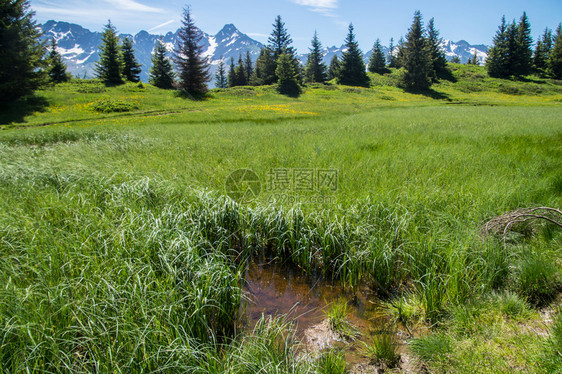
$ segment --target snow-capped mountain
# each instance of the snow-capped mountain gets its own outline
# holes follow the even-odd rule
[[[78,25],[65,22],[48,21],[41,26],[44,34],[43,38],[47,40],[53,38],[57,41],[58,50],[62,55],[70,73],[77,76],[90,78],[94,76],[94,67],[99,58],[99,49],[102,34],[98,32],[93,32]],[[231,57],[237,60],[240,54],[245,55],[249,50],[253,60],[256,60],[263,45],[240,31],[232,24],[226,24],[215,36],[203,32],[202,44],[204,55],[209,57],[212,66],[211,73],[213,74],[221,57],[228,63]],[[161,36],[168,49],[172,53],[176,44],[178,32],[169,32],[163,36],[141,31],[135,35],[121,34],[121,38],[128,37],[132,38],[137,59],[142,65],[141,79],[147,82],[151,61],[151,57],[156,42]],[[463,40],[456,43],[444,39],[442,45],[448,60],[455,56],[459,57],[463,63],[473,56],[475,50],[482,65],[487,57],[488,47],[484,45],[471,45]],[[341,56],[345,50],[345,46],[338,47],[334,46],[324,48],[324,63],[329,64],[334,55]],[[298,55],[300,60],[305,64],[307,57],[307,53]],[[373,50],[369,50],[364,56],[367,63]],[[383,47],[384,54],[388,54],[388,47]]]
[[[48,21],[42,26],[43,38],[47,40],[54,38],[57,44],[57,48],[63,57],[70,73],[77,76],[90,78],[94,76],[94,67],[99,58],[99,47],[102,35],[100,32],[93,32],[78,25],[65,22]],[[209,57],[212,65],[211,73],[221,57],[227,61],[232,57],[238,59],[239,54],[245,55],[248,50],[254,60],[258,57],[262,44],[239,31],[233,24],[227,24],[215,36],[202,32],[202,44],[204,55]],[[142,65],[141,80],[148,81],[148,74],[151,64],[151,58],[156,42],[161,36],[169,52],[173,52],[177,39],[177,30],[175,33],[169,32],[164,36],[151,34],[145,31],[141,31],[135,35],[121,34],[119,38],[132,37],[136,57]]]
[[[445,53],[448,60],[450,61],[454,56],[458,56],[461,60],[462,63],[466,63],[468,59],[472,58],[475,52],[476,51],[480,66],[484,64],[488,56],[489,47],[484,45],[471,45],[464,40],[459,41],[455,43],[449,40],[444,40],[441,45]]]

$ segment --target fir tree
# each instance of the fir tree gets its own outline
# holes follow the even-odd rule
[[[389,51],[387,55],[387,63],[388,67],[392,68],[396,68],[397,67],[395,53],[394,39],[391,36],[389,47]]]
[[[255,65],[254,73],[251,81],[253,85],[270,85],[276,82],[276,76],[275,72],[277,63],[273,56],[273,53],[271,49],[267,47],[265,47],[260,50],[260,53]]]
[[[508,27],[505,20],[505,16],[504,15],[493,40],[493,47],[488,52],[488,57],[486,61],[486,66],[489,76],[499,78],[509,76],[509,43],[507,29]]]
[[[238,60],[238,64],[235,69],[235,86],[243,86],[248,85],[248,78],[246,75],[246,70],[243,59],[241,53]]]
[[[45,53],[45,46],[39,41],[40,33],[33,18],[34,14],[29,8],[29,1],[25,0],[2,1],[0,16],[0,104],[15,100],[23,96],[30,94],[44,83],[45,74],[43,68],[45,64],[43,57]]]
[[[273,30],[268,40],[269,44],[267,45],[273,54],[273,61],[277,64],[279,56],[282,54],[287,54],[292,59],[293,67],[297,75],[299,81],[301,81],[301,67],[297,57],[295,49],[291,45],[293,42],[280,16],[277,16],[273,24]],[[276,83],[278,77],[274,72]]]
[[[245,72],[246,78],[246,85],[249,85],[253,74],[253,65],[250,53],[249,49],[248,51],[247,49],[244,61]]]
[[[373,73],[382,74],[388,72],[385,62],[385,58],[383,50],[379,39],[377,39],[374,45],[372,54],[369,63],[368,70]]]
[[[330,63],[328,70],[328,80],[331,80],[337,78],[339,74],[339,71],[341,64],[337,55],[334,55]]]
[[[68,81],[69,77],[66,71],[66,66],[63,61],[61,55],[57,52],[56,47],[57,47],[56,42],[53,37],[51,40],[51,47],[48,58],[48,65],[49,63],[48,73],[50,80],[55,83],[65,82]]]
[[[286,28],[284,22],[282,22],[281,16],[277,16],[273,24],[273,30],[268,40],[270,49],[273,53],[274,58],[277,62],[278,57],[282,54],[288,54],[292,58],[295,52],[291,46],[292,40]]]
[[[305,81],[313,83],[324,83],[327,78],[327,73],[326,75],[327,68],[325,64],[323,63],[322,46],[316,31],[312,40],[310,51],[308,55],[307,62],[305,70]]]
[[[541,39],[538,40],[534,54],[533,63],[534,68],[537,73],[542,75],[546,72],[549,57],[552,46],[552,31],[547,27],[544,32]]]
[[[455,55],[451,58],[450,63],[454,63],[459,64],[461,63],[461,61],[460,57]]]
[[[354,28],[352,24],[349,25],[349,31],[346,40],[347,51],[343,53],[342,59],[338,75],[338,81],[340,84],[354,86],[361,86],[368,87],[370,83],[369,77],[366,72],[366,69],[361,50],[359,48],[354,32]]]
[[[424,90],[429,88],[432,84],[431,77],[433,74],[433,66],[431,57],[431,53],[428,47],[428,43],[424,37],[424,32],[421,13],[417,10],[414,15],[414,20],[407,36],[404,46],[404,66],[406,70],[403,80],[405,87],[412,90]]]
[[[514,75],[516,70],[518,70],[518,65],[519,63],[515,54],[517,47],[517,38],[518,28],[514,20],[507,27],[506,33],[507,39],[507,61],[506,76]]]
[[[109,20],[102,35],[102,43],[99,48],[100,50],[100,57],[95,67],[96,76],[106,84],[111,85],[123,84],[122,73],[123,68],[122,61],[121,48],[115,27],[114,27]]]
[[[237,86],[236,66],[235,65],[234,57],[231,57],[230,61],[228,77],[227,76],[228,87],[233,87]]]
[[[123,70],[123,75],[127,81],[136,83],[140,81],[141,66],[138,62],[135,56],[133,46],[133,41],[129,38],[124,38],[122,46]]]
[[[281,54],[278,59],[277,63],[276,74],[278,77],[278,89],[279,93],[291,96],[297,96],[300,92],[300,87],[298,81],[297,73],[294,68],[293,61],[292,57],[288,54]]]
[[[554,38],[554,44],[550,53],[548,64],[548,71],[550,75],[554,78],[558,79],[562,79],[562,24],[559,24],[556,30],[556,34]]]
[[[441,46],[442,40],[439,36],[439,31],[435,27],[433,18],[431,18],[428,23],[427,32],[427,40],[433,67],[432,78],[442,77],[449,74],[447,67],[447,62],[444,51]]]
[[[405,47],[405,41],[403,37],[401,36],[395,49],[396,50],[395,55],[395,64],[397,68],[401,68],[405,66],[405,53],[404,55]]]
[[[200,43],[202,39],[202,34],[195,24],[189,7],[184,10],[182,22],[182,26],[178,34],[178,44],[175,51],[175,61],[179,74],[178,88],[185,94],[198,96],[207,92],[208,89],[206,84],[209,80],[209,66],[208,59],[203,56],[203,49]]]
[[[156,42],[154,53],[152,57],[152,65],[149,74],[149,82],[156,87],[164,89],[171,89],[173,86],[175,75],[170,59],[166,56],[167,50],[161,39]]]
[[[215,75],[215,86],[218,88],[226,88],[228,87],[228,83],[226,70],[226,66],[223,60],[223,59],[222,55],[219,61],[217,72]]]
[[[513,71],[512,72],[513,75],[529,75],[532,71],[532,57],[533,53],[532,48],[533,41],[531,35],[531,27],[526,12],[524,12],[516,29],[515,46],[514,50],[511,51]]]

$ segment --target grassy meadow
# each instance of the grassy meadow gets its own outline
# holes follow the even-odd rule
[[[339,373],[357,370],[345,364],[342,352],[329,351],[307,356],[288,318],[263,318],[251,332],[239,325],[246,261],[258,254],[340,283],[354,291],[367,288],[399,330],[411,332],[402,355],[415,364],[413,369],[397,363],[382,337],[365,354],[365,362],[406,372],[562,372],[561,229],[542,221],[521,228],[507,239],[482,234],[483,223],[510,210],[539,206],[562,208],[562,82],[529,77],[524,81],[491,79],[482,67],[453,65],[453,79],[434,85],[431,92],[408,93],[396,87],[400,72],[372,76],[373,87],[309,86],[299,98],[280,96],[273,87],[244,87],[211,91],[207,98],[196,102],[147,85],[104,86],[99,82],[78,80],[51,87],[0,112],[0,372],[62,372]],[[338,190],[298,192],[287,202],[265,187],[271,169],[338,170]],[[262,191],[254,200],[237,202],[225,195],[225,180],[237,169],[251,169],[261,178]],[[309,204],[310,199],[326,192],[328,202]]]

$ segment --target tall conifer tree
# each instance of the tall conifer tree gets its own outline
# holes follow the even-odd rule
[[[179,73],[178,78],[179,78],[178,87],[184,94],[198,96],[205,93],[208,89],[206,83],[210,80],[209,71],[209,63],[207,58],[203,56],[203,49],[201,45],[202,35],[201,31],[196,27],[189,7],[184,10],[181,28],[178,34],[178,44],[175,51],[175,62]]]
[[[337,78],[339,74],[339,70],[341,65],[340,61],[337,55],[334,55],[332,59],[331,60],[328,70],[328,80],[331,80]]]
[[[431,78],[433,74],[433,65],[431,57],[431,53],[426,39],[424,36],[424,31],[421,13],[417,10],[414,15],[414,20],[407,36],[404,46],[404,66],[406,70],[403,80],[404,85],[409,89],[416,90],[424,90],[429,88],[432,83]]]
[[[133,41],[129,38],[124,38],[122,46],[123,70],[123,74],[126,80],[130,82],[139,82],[140,80],[141,66],[138,62],[135,56],[133,46]]]
[[[537,42],[536,48],[534,53],[533,64],[535,71],[540,74],[544,74],[547,68],[548,61],[551,49],[552,49],[552,31],[547,27],[544,32],[541,38]]]
[[[365,64],[363,60],[363,56],[356,40],[353,24],[350,24],[348,34],[346,40],[346,45],[347,51],[343,53],[338,76],[338,81],[340,84],[354,86],[361,86],[368,87],[370,83],[366,70]]]
[[[442,40],[439,35],[439,32],[436,28],[434,24],[434,18],[431,18],[428,23],[427,30],[427,40],[433,67],[432,78],[442,77],[448,74],[449,72],[447,68],[447,62],[444,51],[441,46]]]
[[[389,47],[389,51],[387,55],[387,65],[392,68],[396,68],[397,67],[396,62],[396,55],[395,57],[396,52],[394,42],[394,40],[391,36]]]
[[[562,79],[562,24],[559,24],[556,30],[556,33],[554,39],[554,45],[552,49],[549,57],[548,66],[548,71],[550,75],[554,78],[558,79]]]
[[[68,80],[68,75],[66,71],[66,66],[63,61],[61,56],[56,49],[57,46],[54,37],[51,40],[51,48],[49,53],[48,62],[49,66],[48,70],[48,74],[51,81],[56,83],[65,82]]]
[[[533,56],[532,46],[533,42],[531,34],[531,26],[525,11],[524,11],[516,30],[515,47],[511,54],[513,60],[513,69],[512,74],[521,76],[530,74],[532,71],[532,54]]]
[[[244,60],[244,64],[246,79],[246,84],[249,85],[253,74],[253,70],[254,70],[250,52],[251,51],[247,50],[246,53]]]
[[[307,82],[316,83],[324,83],[327,78],[327,66],[323,63],[322,46],[316,31],[315,31],[307,61],[305,72],[305,78]]]
[[[493,40],[493,45],[488,52],[488,57],[486,61],[486,66],[489,76],[499,78],[509,76],[509,40],[507,31],[508,27],[506,23],[505,16],[503,16],[499,27]]]
[[[265,47],[260,50],[260,53],[255,65],[254,73],[252,77],[251,81],[253,85],[270,85],[276,82],[276,76],[275,72],[277,63],[273,56],[272,50],[268,47]]]
[[[0,11],[0,104],[9,102],[31,93],[45,82],[44,63],[45,46],[39,40],[40,34],[36,23],[33,18],[34,14],[29,7],[29,0],[12,0],[3,2]]]
[[[95,67],[96,76],[106,84],[113,85],[122,84],[123,80],[122,76],[123,66],[121,48],[115,27],[114,27],[109,20],[107,25],[106,23],[102,37],[102,43],[100,46],[100,57]]]
[[[373,73],[382,74],[388,72],[386,66],[384,53],[382,47],[380,43],[380,39],[377,39],[374,45],[372,54],[369,63],[368,70]]]
[[[167,52],[166,48],[161,39],[156,42],[154,53],[152,57],[152,65],[149,74],[149,82],[156,87],[164,89],[171,89],[173,86],[175,75],[172,64],[169,58],[166,56]]]
[[[286,54],[292,59],[293,67],[300,82],[301,68],[300,63],[296,55],[296,51],[292,46],[292,39],[285,26],[285,24],[282,20],[281,16],[277,16],[273,24],[273,30],[268,40],[268,46],[273,55],[273,61],[275,61],[275,67],[277,67],[278,59],[281,54]],[[274,68],[275,83],[277,81],[278,77],[275,72]]]
[[[226,66],[224,62],[222,55],[219,61],[217,72],[215,75],[215,86],[218,88],[227,88],[228,86],[228,82],[226,70]]]

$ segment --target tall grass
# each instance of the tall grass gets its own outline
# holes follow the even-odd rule
[[[248,93],[216,92],[209,102],[186,102],[149,87],[141,93],[129,86],[77,96],[76,89],[71,83],[44,94],[52,101],[49,110],[29,117],[28,125],[75,120],[72,125],[3,131],[0,135],[0,285],[0,361],[4,372],[34,371],[112,372],[226,370],[232,364],[235,372],[307,372],[316,364],[300,363],[296,352],[284,346],[291,334],[277,322],[263,324],[248,338],[237,327],[244,263],[255,254],[264,255],[357,290],[367,288],[389,302],[414,293],[417,311],[433,324],[446,317],[475,318],[478,309],[454,309],[485,294],[511,287],[520,299],[505,298],[505,315],[517,316],[525,311],[521,298],[542,306],[559,290],[560,234],[556,229],[506,248],[501,242],[479,236],[479,225],[487,219],[514,208],[536,204],[560,206],[560,110],[549,98],[517,96],[516,103],[545,105],[540,107],[468,107],[447,105],[389,88],[386,93],[397,100],[375,100],[381,92],[346,93],[336,87],[330,90],[312,88],[296,101],[260,88]],[[242,205],[220,194],[229,172],[247,166],[263,177],[271,168],[335,168],[341,172],[334,205],[281,204],[265,190],[256,201]],[[97,114],[86,107],[100,98],[100,93],[115,98],[139,94],[139,111],[123,117]],[[507,96],[467,96],[456,91],[459,100],[514,104]],[[443,92],[455,89],[443,84]],[[264,333],[264,342],[255,336]]]

